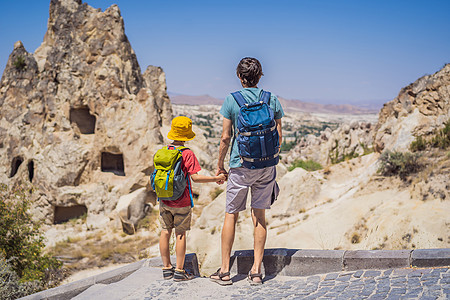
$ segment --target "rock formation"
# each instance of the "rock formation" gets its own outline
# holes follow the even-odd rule
[[[282,155],[284,164],[291,165],[296,159],[307,160],[312,160],[318,162],[324,166],[333,163],[341,161],[346,157],[353,157],[365,154],[371,147],[373,142],[374,126],[370,123],[353,121],[349,124],[344,124],[333,131],[328,127],[318,136],[311,134],[301,138],[300,142],[286,155]]]
[[[393,100],[385,104],[379,114],[379,120],[375,129],[376,133],[374,139],[375,150],[379,152],[386,149],[403,151],[407,149],[416,136],[425,136],[431,134],[436,129],[441,127],[450,117],[450,64],[446,64],[441,70],[432,75],[428,75],[421,78],[401,90],[398,96]]]
[[[27,52],[21,42],[16,43],[7,63],[0,84],[0,181],[9,184],[22,184],[30,181],[37,190],[34,194],[35,215],[49,223],[58,223],[87,212],[91,224],[106,222],[107,214],[114,209],[119,198],[139,189],[146,188],[145,197],[140,196],[141,201],[150,202],[156,197],[148,188],[148,176],[152,170],[152,156],[163,140],[160,130],[161,125],[170,123],[172,111],[165,85],[165,75],[161,68],[151,67],[142,75],[136,56],[125,34],[123,21],[118,7],[114,4],[103,12],[77,0],[51,0],[47,32],[41,45],[34,54]]]

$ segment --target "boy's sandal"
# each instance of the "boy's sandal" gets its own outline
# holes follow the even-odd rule
[[[165,280],[169,280],[169,279],[173,278],[175,270],[175,269],[173,266],[169,268],[164,268],[162,269],[163,273],[163,277]]]
[[[185,281],[190,280],[195,278],[195,276],[194,275],[187,272],[183,269],[175,269],[174,276],[174,281]]]
[[[262,280],[262,274],[260,273],[256,273],[252,274],[251,271],[250,271],[248,275],[247,280],[252,286],[261,285],[263,283]],[[261,281],[256,281],[252,280],[255,278],[259,278],[260,280]]]
[[[221,273],[221,271],[220,267],[217,271],[209,276],[211,281],[218,283],[220,285],[232,285],[232,282],[231,278],[226,280],[222,278],[229,276],[230,278],[230,272]],[[220,279],[212,278],[212,276],[216,276]]]

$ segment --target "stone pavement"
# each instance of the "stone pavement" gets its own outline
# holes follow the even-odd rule
[[[163,280],[161,270],[153,267],[143,267],[121,281],[107,285],[101,284],[94,285],[73,299],[106,299],[110,300],[117,299],[188,299],[341,299],[450,299],[450,267],[430,268],[421,269],[413,268],[378,270],[369,270],[347,271],[300,277],[280,276],[266,277],[263,286],[250,286],[244,275],[233,276],[233,286],[220,286],[207,278],[199,277],[187,282],[175,282],[171,280]]]

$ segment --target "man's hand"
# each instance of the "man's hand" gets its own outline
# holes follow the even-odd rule
[[[227,176],[225,174],[221,173],[220,174],[216,176],[217,180],[216,183],[220,185],[221,184],[222,184],[227,180]]]

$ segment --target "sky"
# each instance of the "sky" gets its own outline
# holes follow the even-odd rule
[[[380,0],[374,1],[348,0],[248,0],[206,1],[164,0],[87,0],[89,5],[103,10],[113,4],[118,4],[125,24],[125,32],[137,56],[142,72],[150,65],[161,66],[166,74],[167,86],[170,93],[193,95],[209,95],[222,99],[229,93],[241,87],[234,71],[240,59],[248,56],[258,58],[262,64],[264,74],[258,86],[285,98],[321,103],[351,104],[383,103],[396,97],[401,88],[413,82],[420,77],[437,72],[450,60],[450,0]],[[15,42],[21,40],[28,52],[34,52],[42,42],[47,27],[48,11],[50,0],[24,0],[18,1],[0,0],[0,72],[2,73]]]

